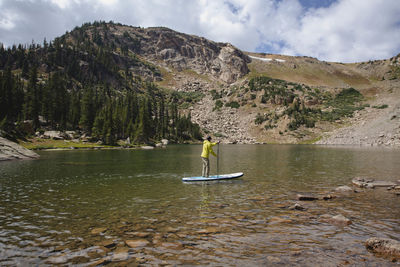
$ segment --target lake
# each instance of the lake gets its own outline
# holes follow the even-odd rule
[[[315,265],[334,266],[342,265],[399,266],[399,263],[375,255],[365,249],[365,239],[375,236],[400,240],[400,197],[385,189],[358,189],[357,193],[335,193],[335,188],[342,185],[351,185],[351,179],[360,176],[379,180],[396,181],[400,179],[400,150],[384,148],[310,146],[306,145],[220,145],[219,173],[244,172],[244,176],[235,180],[216,182],[182,183],[181,177],[201,175],[201,145],[170,145],[165,149],[143,150],[130,150],[42,151],[38,160],[0,162],[0,266],[29,265],[88,265],[105,264],[109,266],[130,264],[157,265],[228,265],[259,266],[272,265],[311,266]],[[321,196],[331,193],[338,197],[328,200],[298,201],[295,195],[308,193]],[[353,222],[349,225],[335,225],[323,219],[327,215],[344,215]],[[294,210],[287,208],[298,202],[306,210]],[[216,173],[216,159],[211,157],[211,174]]]

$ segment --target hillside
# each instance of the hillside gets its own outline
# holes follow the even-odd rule
[[[133,27],[114,23],[96,22],[82,25],[49,43],[0,49],[1,91],[1,128],[11,136],[31,135],[48,130],[75,131],[76,137],[83,137],[108,144],[117,143],[128,138],[135,143],[154,142],[163,138],[182,142],[198,140],[202,135],[212,135],[227,143],[309,143],[340,144],[376,144],[399,145],[400,55],[384,60],[347,64],[320,61],[314,58],[242,52],[230,44],[213,42],[202,37],[180,33],[163,27],[147,28]]]

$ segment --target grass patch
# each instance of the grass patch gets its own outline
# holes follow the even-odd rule
[[[100,145],[96,143],[84,142],[74,142],[67,140],[62,140],[42,139],[38,139],[34,138],[36,139],[31,139],[27,142],[23,141],[19,142],[20,145],[28,149],[34,150],[53,149],[69,149],[73,148],[74,149],[95,148],[111,148],[116,146],[102,145]]]

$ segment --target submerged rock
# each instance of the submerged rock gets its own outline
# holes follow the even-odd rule
[[[297,197],[298,200],[305,201],[311,201],[318,200],[319,198],[315,196],[311,195],[308,195],[298,194]]]
[[[150,242],[145,239],[139,239],[135,240],[126,240],[125,242],[129,247],[133,248],[144,247],[148,245],[149,243]]]
[[[331,224],[339,226],[344,226],[352,224],[352,221],[344,216],[342,215],[337,215],[333,216],[328,214],[325,214],[320,216],[321,221],[330,223]]]
[[[99,244],[102,246],[107,248],[111,248],[116,246],[116,243],[112,240],[106,240],[104,241],[103,241]]]
[[[365,245],[367,249],[375,253],[383,254],[384,255],[394,257],[397,259],[400,259],[400,242],[392,239],[371,237],[373,238],[368,238],[365,244]]]
[[[101,227],[99,228],[95,228],[91,230],[91,233],[95,235],[100,234],[106,231],[108,229],[106,228]]]
[[[385,187],[393,187],[398,185],[397,183],[389,181],[376,181],[372,179],[363,178],[359,177],[357,177],[352,180],[352,183],[357,186],[366,188]]]
[[[354,190],[350,187],[345,185],[344,186],[340,186],[335,189],[335,191],[344,192],[351,192]]]
[[[305,210],[306,208],[301,205],[297,203],[293,204],[295,205],[289,207],[290,210]]]

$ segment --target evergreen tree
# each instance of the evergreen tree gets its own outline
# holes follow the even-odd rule
[[[82,100],[81,115],[80,124],[82,128],[83,129],[90,134],[92,129],[96,114],[95,107],[94,91],[93,87],[87,87],[83,93]]]
[[[26,120],[32,120],[32,123],[33,129],[37,129],[39,126],[39,92],[39,87],[37,83],[37,68],[35,65],[30,71],[29,75],[29,79],[27,89],[26,97],[24,105],[25,105],[24,112],[24,116]]]

